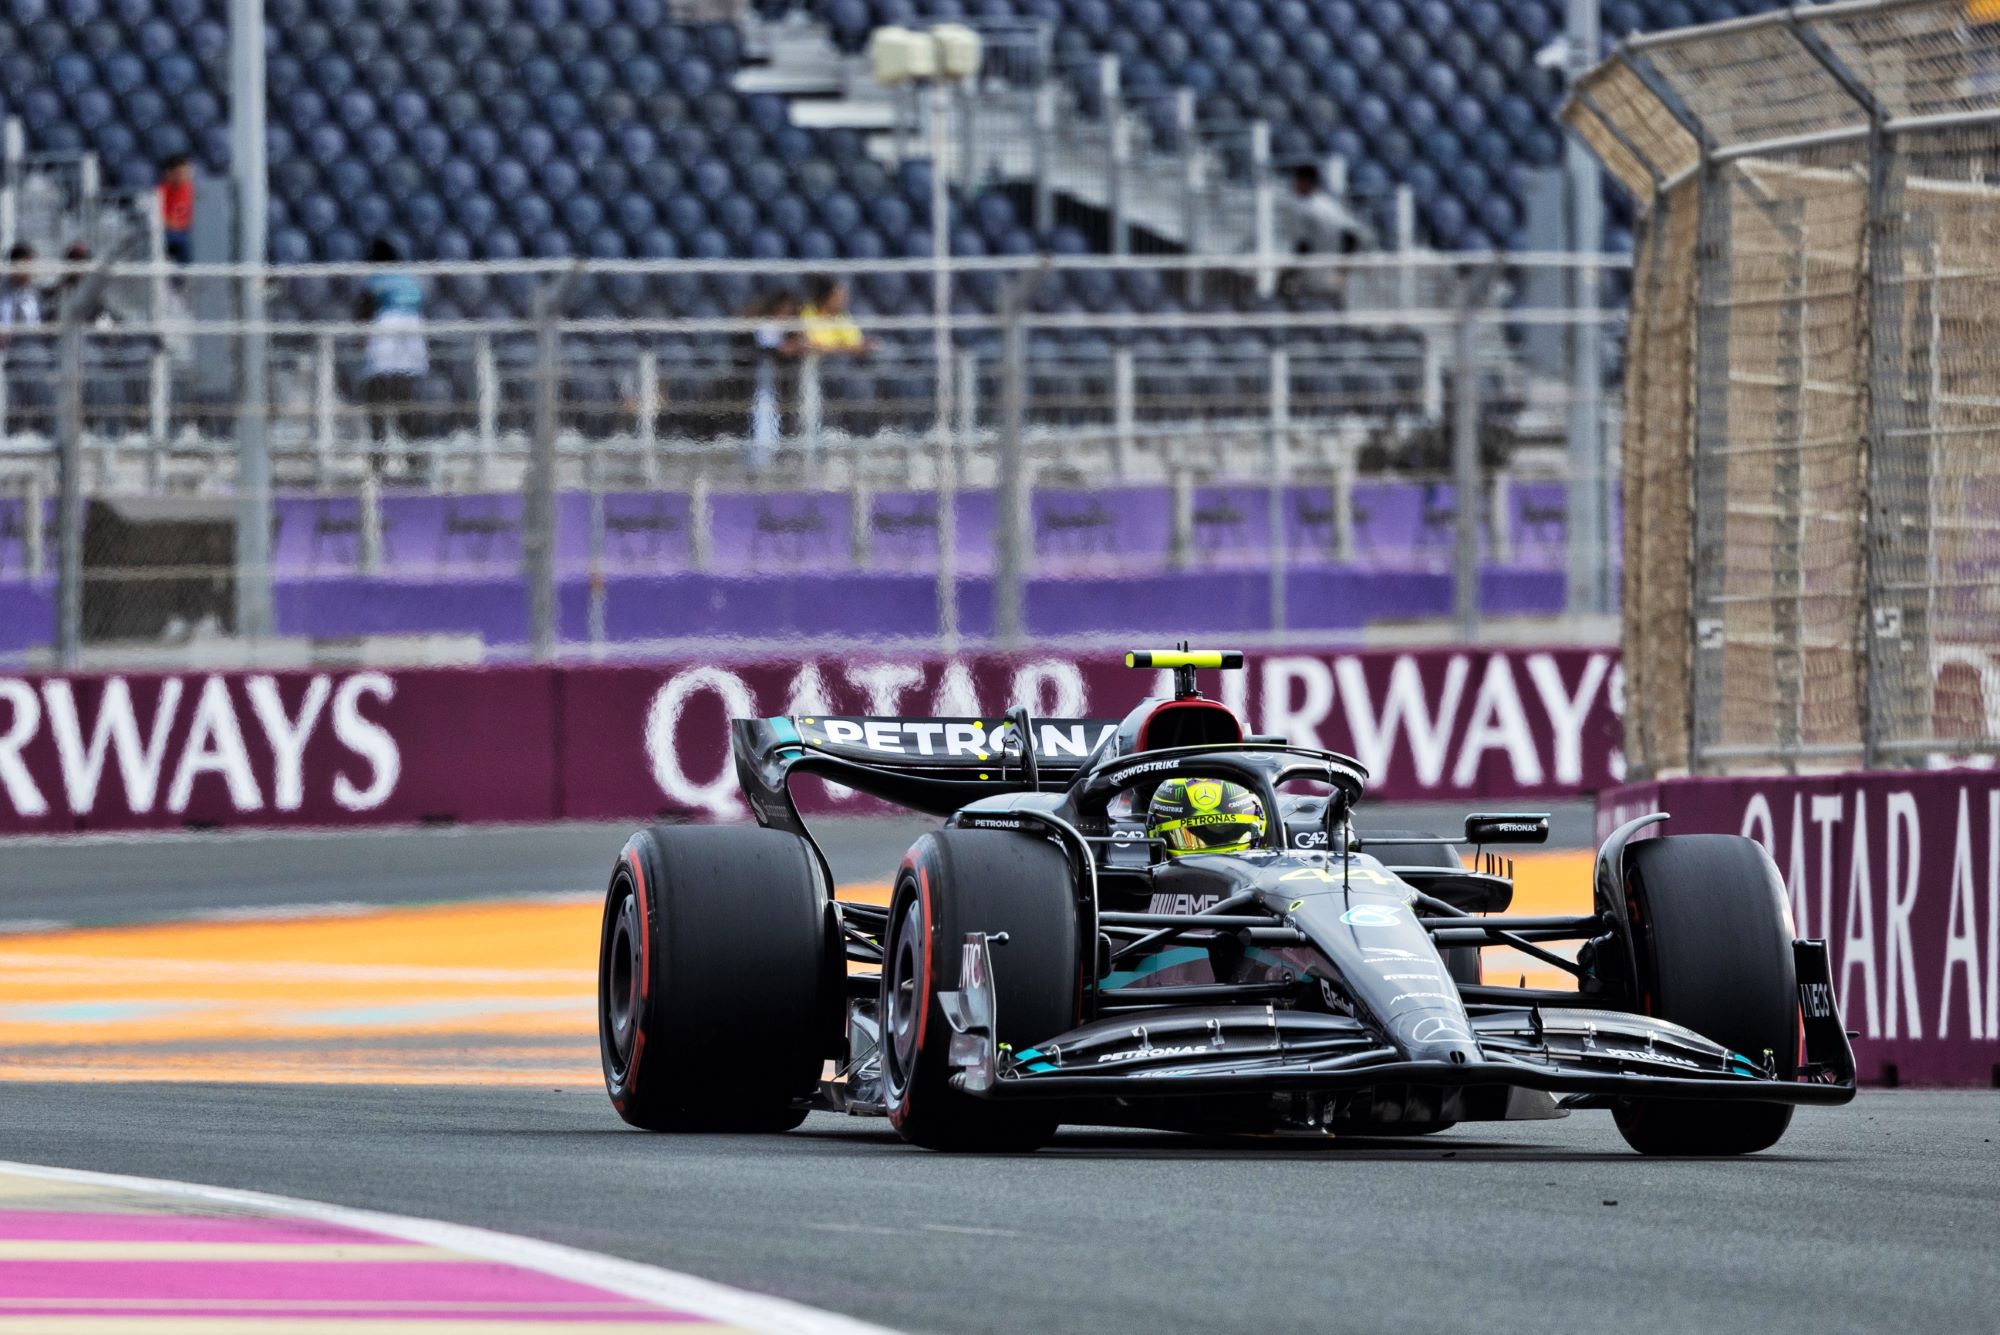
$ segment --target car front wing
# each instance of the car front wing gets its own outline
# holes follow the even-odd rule
[[[949,1050],[955,1088],[985,1098],[1173,1097],[1222,1092],[1331,1092],[1393,1082],[1445,1086],[1502,1085],[1580,1097],[1575,1103],[1610,1098],[1676,1098],[1830,1105],[1849,1102],[1856,1092],[1855,1064],[1830,996],[1823,943],[1797,941],[1803,1040],[1797,1078],[1779,1078],[1776,1053],[1740,1054],[1685,1027],[1654,1017],[1581,1005],[1484,1008],[1467,1021],[1482,1061],[1418,1060],[1361,1020],[1348,1016],[1249,1004],[1178,1007],[1107,1017],[1017,1052],[998,1046],[989,944],[981,932],[964,938],[960,990],[938,995],[953,1033]]]

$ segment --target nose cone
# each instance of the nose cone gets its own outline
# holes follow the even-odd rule
[[[1461,1009],[1427,1006],[1424,1010],[1399,1014],[1394,1021],[1395,1037],[1405,1046],[1411,1060],[1461,1064],[1483,1060],[1483,1055],[1474,1038],[1467,1018]]]

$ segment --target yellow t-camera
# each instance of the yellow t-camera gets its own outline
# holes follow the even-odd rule
[[[1125,665],[1129,668],[1152,669],[1241,669],[1245,663],[1243,651],[1225,650],[1195,651],[1191,650],[1157,650],[1153,651],[1130,651],[1125,656]]]

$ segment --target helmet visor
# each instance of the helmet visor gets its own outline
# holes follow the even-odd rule
[[[1150,832],[1163,840],[1172,853],[1209,851],[1239,851],[1251,846],[1263,831],[1263,820],[1255,812],[1205,812],[1160,822]]]

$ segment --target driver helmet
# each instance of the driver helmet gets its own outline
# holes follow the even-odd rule
[[[1224,780],[1174,778],[1162,784],[1153,795],[1148,808],[1148,836],[1163,841],[1171,858],[1191,853],[1241,853],[1255,846],[1266,830],[1262,803],[1246,786]]]

